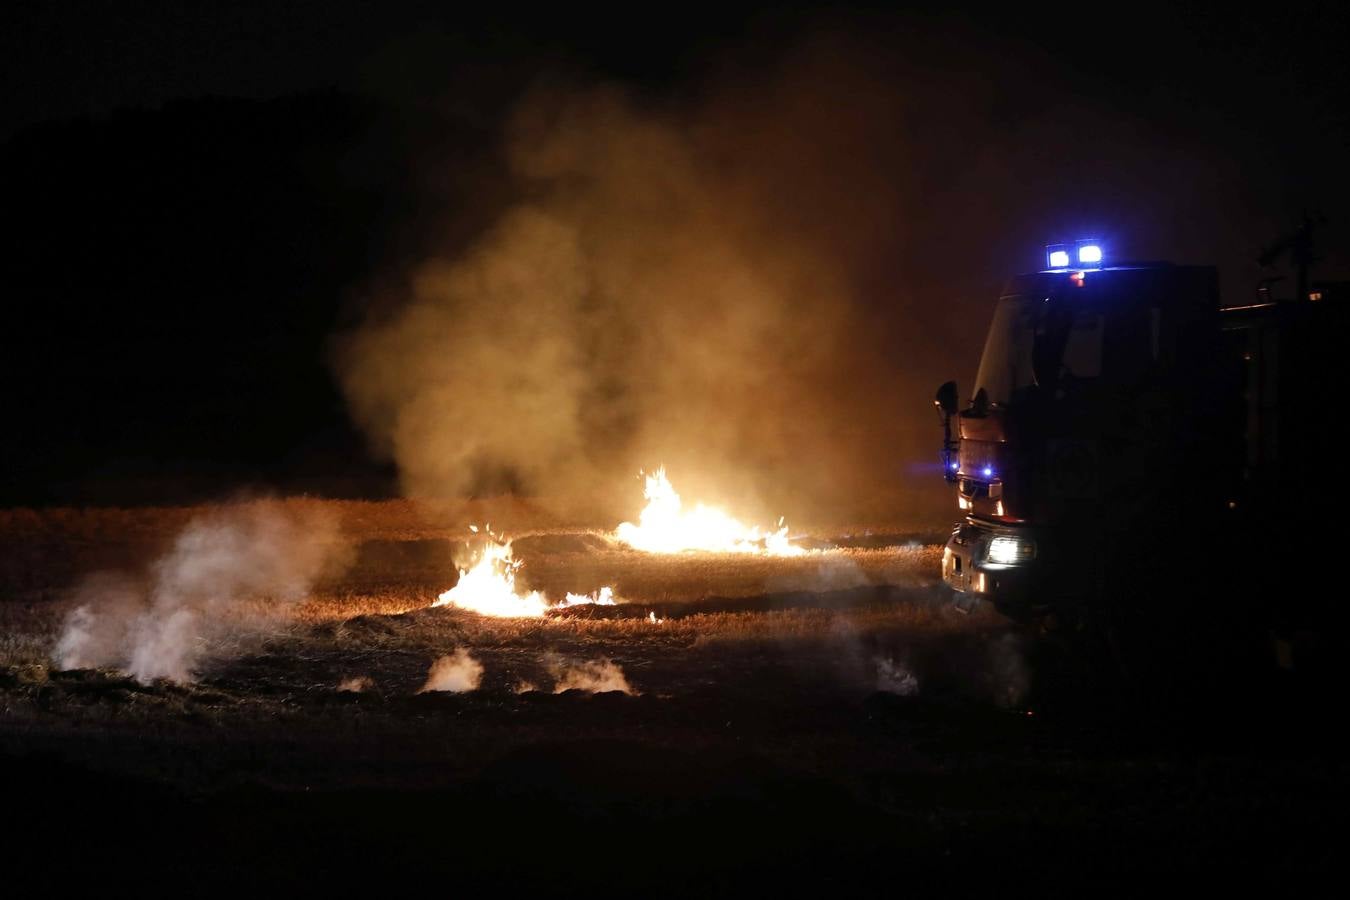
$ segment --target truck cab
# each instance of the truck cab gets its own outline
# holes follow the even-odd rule
[[[987,599],[1013,619],[1032,620],[1051,615],[1078,615],[1099,605],[1104,592],[1139,575],[1138,568],[1173,568],[1199,523],[1223,517],[1237,507],[1242,474],[1243,375],[1239,356],[1223,341],[1216,269],[1159,262],[1105,264],[1095,241],[1049,251],[1049,269],[1008,279],[996,305],[976,378],[964,404],[952,382],[939,391],[938,404],[947,432],[942,463],[963,514],[944,550],[941,574],[951,589]]]

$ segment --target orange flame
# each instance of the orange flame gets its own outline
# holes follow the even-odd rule
[[[452,588],[440,594],[433,606],[452,605],[488,616],[505,617],[537,617],[543,615],[549,606],[543,594],[536,591],[525,593],[518,592],[515,585],[516,573],[523,563],[513,558],[510,541],[498,541],[489,531],[492,542],[485,545],[476,562],[468,569],[461,569],[458,583]]]
[[[552,605],[540,591],[523,592],[516,587],[516,575],[523,562],[514,558],[510,542],[491,532],[490,527],[484,527],[488,539],[471,568],[460,570],[459,582],[452,588],[440,594],[433,607],[451,605],[484,615],[498,617],[541,617],[550,609],[589,604],[616,605],[613,588],[606,586],[589,595],[568,593],[563,601]],[[469,528],[476,535],[480,530],[476,525]]]
[[[790,543],[787,527],[780,520],[778,529],[769,531],[743,524],[720,509],[698,504],[691,510],[684,509],[680,498],[661,467],[645,478],[644,496],[648,502],[640,514],[638,523],[624,522],[616,528],[615,537],[635,549],[653,553],[678,553],[686,550],[727,553],[749,553],[782,556],[802,555],[805,550]]]

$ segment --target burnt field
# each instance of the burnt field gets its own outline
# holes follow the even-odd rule
[[[1347,776],[1326,703],[1286,690],[1151,711],[1100,686],[1092,669],[983,608],[957,609],[936,584],[942,534],[926,522],[815,523],[793,534],[813,552],[790,558],[721,554],[646,555],[624,548],[595,523],[566,520],[525,502],[423,505],[295,500],[270,506],[313,526],[313,579],[289,599],[258,590],[213,608],[215,627],[189,634],[190,679],[135,678],[118,665],[62,667],[60,649],[78,605],[98,604],[87,578],[101,570],[159,579],[182,531],[210,509],[8,511],[1,513],[0,735],[10,861],[27,861],[21,880],[58,887],[68,878],[57,863],[70,858],[83,877],[159,890],[231,885],[350,892],[366,882],[475,891],[522,883],[560,893],[702,894],[797,890],[1108,889],[1184,880],[1293,887],[1334,869]],[[521,585],[554,599],[611,586],[619,603],[555,609],[540,617],[500,619],[434,603],[466,563],[469,524],[487,522],[513,538]],[[472,690],[427,690],[434,662],[447,657],[473,660]]]

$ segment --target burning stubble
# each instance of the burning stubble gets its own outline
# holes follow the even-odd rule
[[[284,618],[284,613],[308,595],[311,584],[322,573],[340,566],[345,559],[335,521],[318,510],[275,502],[261,501],[225,507],[194,519],[177,536],[169,550],[139,575],[103,571],[87,578],[74,592],[75,609],[68,615],[52,656],[62,668],[116,667],[145,683],[162,678],[184,683],[193,680],[208,663],[237,654]]]

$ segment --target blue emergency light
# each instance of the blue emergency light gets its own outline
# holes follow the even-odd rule
[[[1100,268],[1104,260],[1104,252],[1101,243],[1094,239],[1076,240],[1072,245],[1063,243],[1046,245],[1047,269],[1061,270],[1073,267],[1083,267]]]

